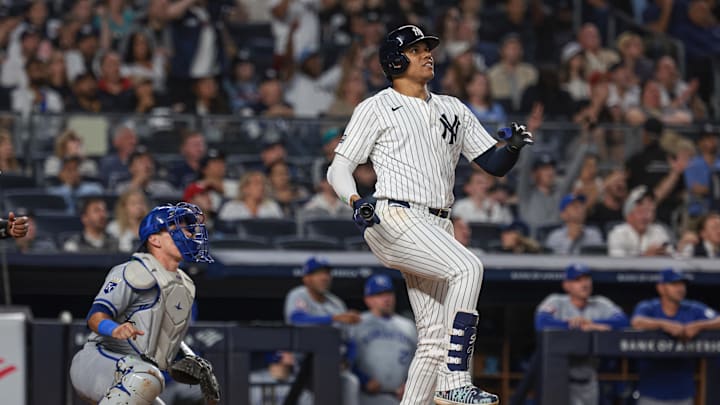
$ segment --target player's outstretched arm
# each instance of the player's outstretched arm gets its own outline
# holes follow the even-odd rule
[[[513,122],[509,128],[503,128],[498,131],[498,135],[506,142],[506,146],[492,148],[474,159],[475,162],[486,171],[495,176],[501,177],[508,173],[518,160],[519,152],[522,148],[528,145],[532,145],[534,141],[531,133],[527,130],[525,126]]]

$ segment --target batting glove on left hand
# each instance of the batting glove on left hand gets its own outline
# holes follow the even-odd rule
[[[534,141],[532,133],[528,131],[525,125],[520,125],[514,122],[508,127],[502,128],[498,130],[498,134],[507,144],[508,149],[514,152],[517,152],[525,146],[534,144]]]
[[[375,213],[376,199],[372,197],[366,197],[355,201],[353,204],[354,211],[353,218],[354,222],[363,233],[367,227],[371,227],[375,224],[380,224],[380,219]]]

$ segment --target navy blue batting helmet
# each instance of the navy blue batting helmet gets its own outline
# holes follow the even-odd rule
[[[208,236],[204,221],[204,215],[201,209],[193,204],[183,202],[175,205],[169,204],[153,208],[142,220],[139,229],[139,236],[143,247],[151,235],[164,231],[169,233],[182,256],[184,261],[191,262],[214,262],[208,251]]]
[[[421,41],[426,41],[431,50],[438,46],[440,42],[439,38],[434,36],[426,36],[419,27],[412,25],[406,25],[398,28],[389,33],[381,45],[379,51],[379,57],[382,68],[387,78],[390,80],[395,76],[402,74],[407,68],[410,62],[408,58],[402,53],[406,48]]]

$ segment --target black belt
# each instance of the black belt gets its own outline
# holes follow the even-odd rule
[[[450,210],[448,209],[428,208],[428,212],[434,215],[445,219],[450,216]],[[388,203],[393,204],[397,204],[402,206],[406,208],[410,208],[410,203],[405,201],[398,200],[392,199],[388,199]]]

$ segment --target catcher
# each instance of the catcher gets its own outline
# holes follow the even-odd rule
[[[208,238],[202,211],[195,205],[180,202],[179,204],[154,207],[141,222],[139,232],[142,247],[128,261],[112,268],[92,305],[87,317],[87,323],[92,332],[86,344],[73,358],[70,371],[73,387],[82,398],[94,404],[109,405],[137,405],[164,404],[158,397],[165,385],[163,371],[167,371],[178,383],[199,384],[208,405],[218,404],[220,398],[219,385],[209,362],[195,355],[182,341],[188,329],[195,292],[194,282],[178,267],[180,262],[213,262],[208,250]]]

